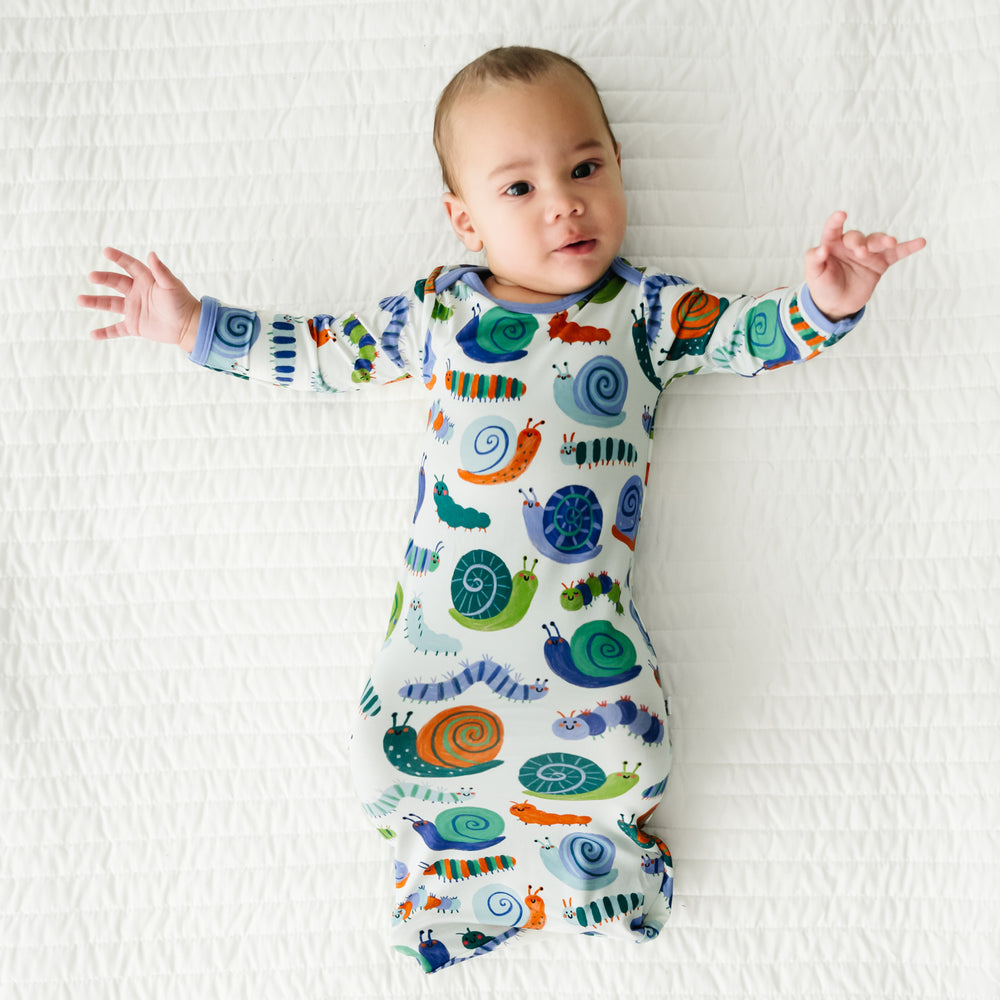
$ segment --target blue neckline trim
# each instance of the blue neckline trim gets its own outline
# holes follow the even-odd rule
[[[546,314],[560,312],[588,297],[614,274],[631,284],[638,285],[642,282],[643,274],[619,257],[615,257],[607,272],[596,282],[583,290],[552,301],[536,303],[515,302],[498,298],[486,290],[483,279],[491,273],[487,267],[476,265],[462,265],[448,271],[435,280],[435,292],[445,291],[455,283],[461,280],[476,292],[508,311],[536,314]]]

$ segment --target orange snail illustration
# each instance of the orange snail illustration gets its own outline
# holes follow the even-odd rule
[[[448,708],[431,718],[418,732],[408,725],[412,712],[408,712],[402,723],[398,722],[396,713],[392,713],[392,724],[383,736],[383,749],[389,762],[402,772],[419,777],[448,777],[479,773],[499,766],[503,761],[495,759],[503,743],[503,724],[496,714],[478,706],[469,705]]]

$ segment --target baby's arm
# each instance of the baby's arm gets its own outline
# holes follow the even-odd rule
[[[119,322],[91,331],[93,338],[103,340],[135,335],[157,342],[177,345],[190,354],[195,342],[201,311],[200,303],[152,251],[148,256],[148,267],[135,258],[115,248],[107,247],[103,252],[107,258],[126,272],[91,272],[88,279],[93,283],[105,286],[121,294],[117,296],[103,295],[80,295],[77,300],[79,305],[91,309],[121,313],[124,317]]]
[[[844,211],[836,211],[826,221],[819,246],[811,248],[805,255],[805,277],[813,302],[822,313],[835,322],[858,313],[869,300],[878,282],[890,266],[923,248],[927,243],[922,237],[902,243],[884,233],[865,234],[855,230],[844,233],[843,227],[847,217]]]

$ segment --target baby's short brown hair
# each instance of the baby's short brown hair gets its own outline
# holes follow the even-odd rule
[[[461,98],[487,84],[507,81],[532,82],[550,72],[568,68],[580,74],[592,89],[601,111],[602,117],[614,144],[616,142],[596,86],[584,69],[572,59],[551,50],[526,46],[507,46],[489,50],[462,68],[445,87],[438,100],[433,129],[433,141],[441,167],[443,181],[449,192],[457,193],[455,178],[451,170],[449,157],[451,136],[448,126],[451,111]]]

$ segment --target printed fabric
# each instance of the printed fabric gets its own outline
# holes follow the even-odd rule
[[[859,318],[832,325],[818,313],[804,286],[757,297],[715,295],[676,277],[643,271],[618,258],[602,282],[582,293],[540,306],[502,302],[486,293],[481,267],[438,268],[406,293],[384,297],[373,310],[302,317],[229,308],[207,297],[193,360],[220,371],[302,390],[339,391],[415,377],[431,392],[426,425],[414,459],[415,502],[400,560],[385,642],[363,690],[351,748],[352,774],[365,812],[393,848],[391,944],[431,972],[489,952],[515,934],[531,930],[604,935],[643,943],[656,937],[670,913],[674,873],[667,845],[644,826],[664,793],[670,769],[668,722],[654,649],[633,600],[631,575],[648,475],[654,415],[661,392],[672,380],[706,370],[747,376],[811,358],[838,340]]]

